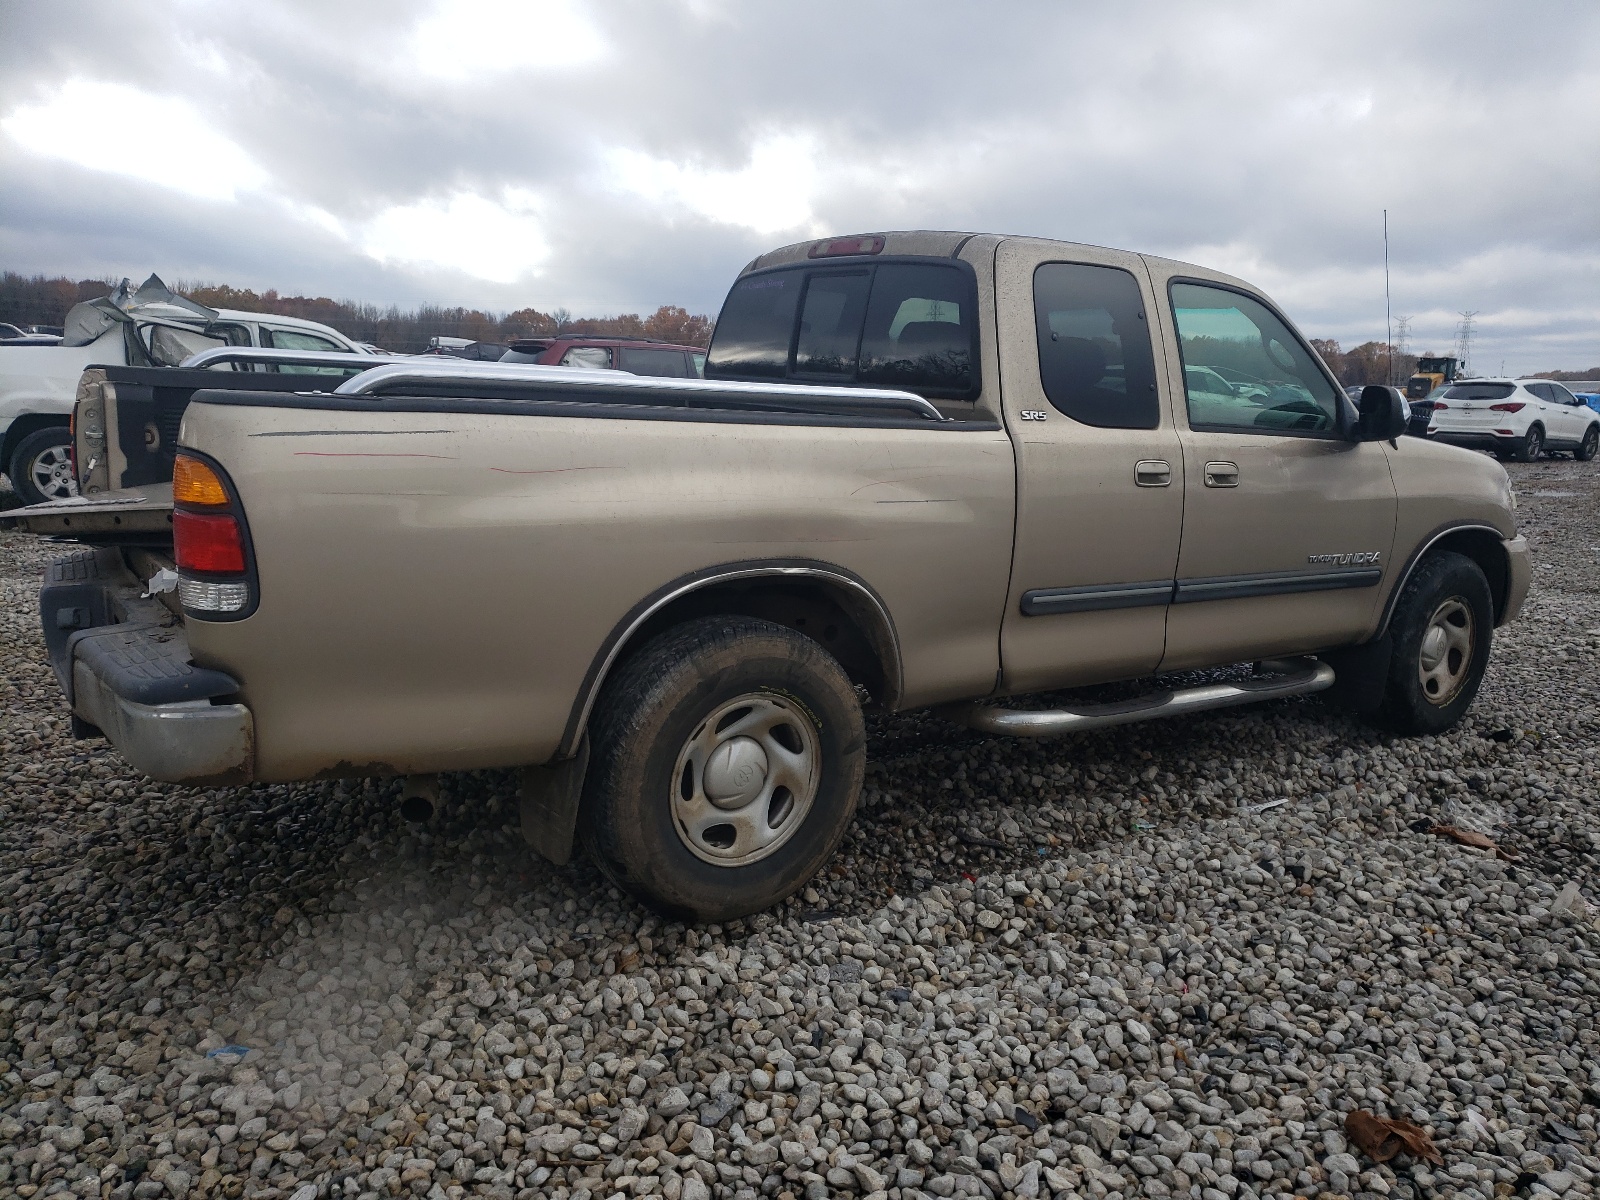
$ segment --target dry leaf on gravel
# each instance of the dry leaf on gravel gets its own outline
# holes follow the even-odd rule
[[[1345,1131],[1350,1140],[1373,1161],[1381,1163],[1390,1161],[1403,1151],[1442,1166],[1443,1159],[1426,1131],[1407,1120],[1381,1117],[1364,1110],[1355,1110],[1348,1115],[1345,1122]]]
[[[1520,861],[1521,855],[1498,844],[1494,839],[1483,833],[1446,824],[1436,824],[1431,827],[1430,832],[1435,835],[1447,837],[1463,845],[1492,850],[1498,858],[1511,862]]]

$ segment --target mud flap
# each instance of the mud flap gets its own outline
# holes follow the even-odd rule
[[[572,858],[576,823],[590,752],[586,736],[581,740],[575,757],[553,765],[522,768],[520,775],[520,817],[523,836],[532,848],[554,865],[565,866]]]
[[[1344,710],[1363,715],[1372,715],[1382,706],[1385,696],[1393,648],[1392,634],[1386,634],[1365,644],[1318,653],[1318,657],[1335,670],[1335,683],[1323,694],[1326,701]]]

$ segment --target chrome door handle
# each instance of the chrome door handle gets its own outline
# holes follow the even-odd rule
[[[1162,460],[1144,460],[1136,463],[1135,468],[1136,485],[1142,487],[1168,487],[1172,481],[1172,471],[1169,463]]]
[[[1206,462],[1204,469],[1205,486],[1212,488],[1232,488],[1238,486],[1240,473],[1236,463],[1222,461]]]

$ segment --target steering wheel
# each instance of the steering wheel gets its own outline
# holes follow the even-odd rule
[[[1252,423],[1257,426],[1281,429],[1314,430],[1324,428],[1328,418],[1326,413],[1319,405],[1287,387],[1277,387],[1265,397],[1271,405],[1257,414]]]

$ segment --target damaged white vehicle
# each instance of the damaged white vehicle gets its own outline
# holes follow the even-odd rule
[[[296,351],[366,353],[365,349],[329,326],[295,317],[208,308],[174,293],[153,274],[135,292],[127,279],[109,296],[77,304],[68,314],[59,345],[0,345],[0,467],[25,505],[70,497],[77,492],[72,466],[70,421],[81,375],[90,366],[176,366],[195,352],[227,346],[250,346]],[[256,365],[255,369],[313,369]]]

